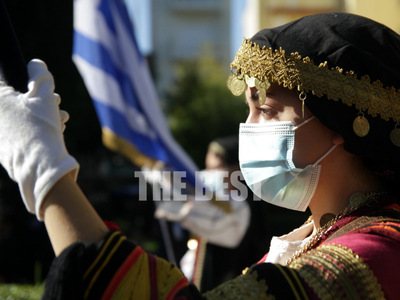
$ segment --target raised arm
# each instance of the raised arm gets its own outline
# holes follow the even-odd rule
[[[75,182],[79,167],[78,163],[68,152],[64,144],[63,131],[69,114],[59,109],[60,99],[58,94],[54,93],[54,81],[44,62],[37,60],[32,60],[28,65],[29,80],[27,92],[23,94],[16,91],[11,87],[0,81],[0,162],[13,180],[17,182],[25,205],[28,211],[36,215],[39,221],[44,220],[56,255],[72,243],[80,241],[86,244],[99,241],[105,236],[108,231],[105,225],[92,207]]]
[[[78,242],[82,242],[85,244],[98,243],[104,238],[108,231],[107,227],[91,205],[88,200],[79,187],[71,174],[66,174],[52,188],[45,198],[42,207],[42,212],[45,224],[51,243],[56,255],[58,255],[67,247],[73,243]]]

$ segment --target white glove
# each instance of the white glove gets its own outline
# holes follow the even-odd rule
[[[66,128],[66,124],[65,124],[69,119],[70,116],[69,115],[67,111],[61,110],[58,112],[60,113],[61,127],[62,132],[64,132]]]
[[[35,214],[39,220],[42,220],[41,207],[44,198],[54,184],[66,174],[72,171],[76,179],[79,167],[77,162],[66,150],[62,133],[69,116],[66,112],[59,110],[60,99],[59,95],[54,93],[54,81],[44,62],[37,60],[33,60],[28,63],[29,80],[27,93],[23,94],[17,92],[11,87],[7,86],[4,82],[0,82],[0,162],[7,171],[10,177],[19,184],[19,188],[25,205],[28,211]]]

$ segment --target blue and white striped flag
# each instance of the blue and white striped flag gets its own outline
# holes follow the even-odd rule
[[[185,171],[187,182],[194,184],[196,167],[192,161],[176,142],[171,135],[164,116],[160,108],[153,81],[146,61],[138,49],[132,25],[123,0],[74,0],[74,37],[73,60],[82,76],[93,102],[102,127],[103,144],[110,149],[122,153],[138,166],[146,166],[151,168],[154,163],[163,162],[170,170]]]

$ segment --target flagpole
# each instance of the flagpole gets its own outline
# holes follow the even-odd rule
[[[4,1],[0,0],[0,37],[2,41],[2,45],[0,47],[0,78],[2,78],[10,85],[20,92],[26,92],[27,90],[28,75],[25,61],[9,16]]]
[[[171,236],[170,235],[167,221],[164,219],[158,219],[161,230],[161,233],[163,240],[167,258],[170,262],[176,264],[174,265],[178,265],[176,260],[174,248],[172,242]]]

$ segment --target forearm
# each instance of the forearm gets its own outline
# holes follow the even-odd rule
[[[42,206],[42,210],[44,217],[44,222],[54,251],[57,256],[68,246],[75,242],[83,242],[84,244],[97,243],[101,241],[109,230],[92,206],[70,174],[67,174],[58,181],[52,188],[47,195]]]

